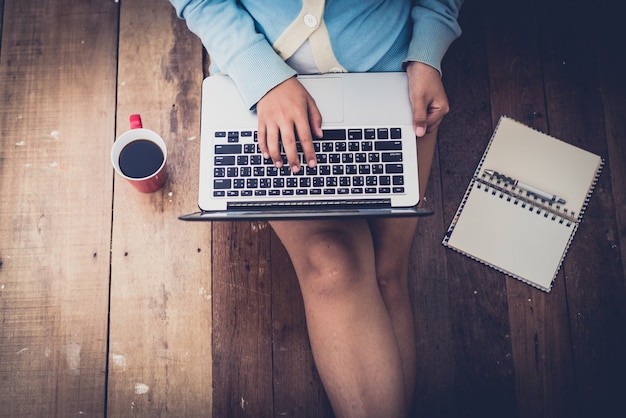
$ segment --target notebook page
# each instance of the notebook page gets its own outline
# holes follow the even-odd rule
[[[594,182],[596,173],[601,164],[601,158],[596,155],[533,129],[507,117],[503,117],[500,121],[488,151],[481,165],[481,169],[491,169],[507,176],[565,199],[567,202],[564,206],[578,216],[584,206],[586,198]]]
[[[559,218],[552,220],[552,215],[544,218],[544,212],[538,214],[535,209],[529,210],[529,204],[523,209],[521,201],[516,205],[511,201],[493,194],[477,182],[473,182],[473,186],[463,207],[462,214],[457,221],[448,240],[447,245],[502,271],[543,289],[548,291],[561,263],[576,224],[566,221],[559,223]]]

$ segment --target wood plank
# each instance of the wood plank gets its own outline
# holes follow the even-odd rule
[[[622,354],[626,341],[626,301],[623,274],[615,239],[618,235],[616,229],[612,185],[612,165],[606,165],[563,266],[568,302],[573,354],[575,367],[576,401],[578,416],[608,416],[623,409],[622,396],[626,388],[623,377],[626,372],[626,360]],[[604,42],[603,38],[596,38],[596,30],[607,23],[607,16],[590,9],[585,1],[568,2],[555,1],[537,5],[542,43],[550,134],[605,157],[608,151],[602,103],[598,85],[598,72],[595,54],[581,54],[581,51],[593,51],[598,42]]]
[[[612,248],[620,250],[620,256],[615,255],[616,259],[620,258],[623,271],[622,276],[626,278],[626,226],[626,194],[622,192],[626,189],[626,118],[626,77],[626,54],[622,53],[623,44],[619,30],[621,26],[620,13],[615,13],[614,6],[611,2],[606,0],[601,2],[596,12],[602,19],[596,17],[595,22],[603,22],[595,32],[594,46],[598,55],[600,95],[601,93],[607,144],[607,158],[610,168],[617,229],[617,236],[606,236],[612,244]]]
[[[574,404],[568,401],[574,397],[573,370],[564,278],[561,271],[556,280],[552,291],[548,294],[512,278],[507,278],[507,297],[508,301],[518,410],[520,417],[559,416],[575,416]],[[490,94],[492,109],[492,119],[495,123],[501,115],[508,115],[543,132],[548,130],[543,87],[542,68],[535,25],[529,23],[535,22],[535,10],[523,1],[503,3],[491,0],[486,7]],[[506,16],[517,16],[511,20]]]
[[[274,364],[273,358],[272,311],[276,297],[273,293],[274,261],[272,254],[272,234],[267,222],[216,222],[213,227],[212,256],[213,297],[213,417],[247,417],[272,416],[275,404],[281,404],[280,397],[285,394],[278,389],[274,394],[274,386],[281,386],[272,379]],[[210,57],[205,50],[203,56],[204,75],[209,76]],[[281,370],[290,367],[277,360],[276,367]],[[308,394],[301,394],[297,402],[306,402]],[[286,385],[286,390],[291,390],[291,381]],[[294,407],[288,403],[288,408]]]
[[[452,340],[456,371],[455,388],[456,411],[451,415],[469,417],[496,416],[503,417],[516,416],[514,371],[511,350],[506,281],[503,275],[450,250],[446,250],[446,261],[452,324]],[[492,126],[485,37],[485,11],[482,4],[472,2],[465,4],[461,12],[460,22],[464,32],[463,36],[453,44],[447,58],[444,79],[451,105],[451,111],[440,131],[439,155],[442,184],[443,209],[446,229],[452,220],[473,173],[492,133]]]
[[[409,284],[415,324],[417,361],[416,372],[417,377],[414,398],[414,416],[447,417],[456,415],[456,398],[454,389],[456,376],[453,343],[453,330],[446,251],[440,243],[444,226],[443,198],[441,185],[442,181],[438,152],[435,153],[426,193],[426,205],[434,210],[434,215],[428,218],[420,219],[412,246],[411,259],[409,269]],[[444,119],[440,136],[441,140],[446,141],[446,128],[448,121]],[[443,72],[447,71],[447,61],[444,61]]]
[[[248,417],[273,416],[271,316],[272,292],[270,273],[270,227],[264,222],[242,222],[216,222],[213,226],[213,294],[215,302],[213,313],[213,417]]]
[[[4,0],[0,0],[0,43],[1,45],[2,37],[3,20],[4,12]]]
[[[2,416],[103,416],[104,410],[112,182],[109,155],[114,123],[117,25],[117,7],[114,3],[92,0],[43,2],[30,0],[0,1],[4,8],[2,43],[0,57],[0,249],[0,401]]]
[[[176,219],[179,215],[193,211],[197,205],[200,102],[200,89],[202,78],[202,49],[199,42],[176,16],[169,2],[140,1],[121,2],[117,118],[117,136],[129,128],[129,114],[141,113],[144,126],[161,134],[168,147],[168,181],[161,190],[151,194],[140,194],[119,176],[115,177],[113,236],[111,270],[111,292],[108,414],[112,416],[209,416],[211,412],[211,254],[210,223],[186,223]]]

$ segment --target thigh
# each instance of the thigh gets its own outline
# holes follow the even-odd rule
[[[408,263],[412,244],[418,222],[418,218],[411,217],[409,218],[385,218],[369,219],[369,225],[372,237],[375,254],[375,261],[378,276],[388,276],[397,273],[403,275],[408,268]]]

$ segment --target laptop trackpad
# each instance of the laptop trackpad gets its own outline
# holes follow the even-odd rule
[[[342,78],[337,77],[299,78],[299,80],[314,98],[319,109],[324,123],[334,123],[343,122],[344,118],[344,108]]]

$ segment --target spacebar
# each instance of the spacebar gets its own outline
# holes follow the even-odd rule
[[[228,202],[228,209],[250,209],[261,210],[292,209],[296,210],[300,209],[309,210],[313,208],[328,209],[352,208],[359,207],[376,208],[391,207],[391,203],[390,199],[356,199],[354,200],[339,200],[317,201],[283,201],[261,202],[256,201],[242,202]]]

